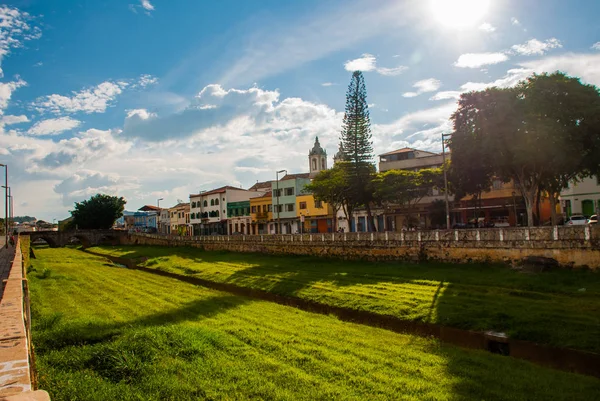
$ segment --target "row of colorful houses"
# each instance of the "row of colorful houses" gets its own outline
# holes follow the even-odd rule
[[[320,171],[327,169],[327,154],[317,139],[308,154],[309,173],[290,174],[283,170],[277,173],[277,180],[256,183],[248,189],[226,186],[189,195],[189,202],[181,202],[170,208],[161,208],[147,205],[123,218],[131,220],[128,229],[157,231],[163,234],[194,235],[207,235],[325,233],[335,231],[368,231],[366,210],[357,210],[348,219],[341,210],[335,213],[329,204],[317,200],[305,188]],[[468,224],[492,223],[497,226],[509,226],[526,225],[526,211],[520,192],[512,182],[506,183],[499,179],[493,181],[491,188],[475,201],[470,197],[459,199],[449,198],[451,220],[453,227]],[[398,231],[415,228],[441,228],[446,225],[434,220],[432,206],[446,199],[439,190],[434,189],[410,210],[402,207],[373,208],[371,226],[377,231]],[[416,170],[443,166],[445,159],[451,156],[410,148],[403,148],[379,156],[379,171],[398,169]],[[587,214],[593,214],[600,210],[600,182],[594,177],[595,188],[590,186],[590,179],[578,184],[585,192],[581,201],[577,196],[577,185],[567,189],[561,202],[564,218],[583,209]],[[542,222],[549,220],[551,212],[549,202],[542,198],[539,205],[539,217]],[[338,152],[333,158],[335,163],[342,154]]]

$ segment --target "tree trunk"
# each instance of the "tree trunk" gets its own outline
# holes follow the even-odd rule
[[[536,203],[535,205],[536,209],[537,221],[537,225],[540,226],[542,225],[541,208],[541,196],[542,192],[538,187],[538,190],[536,192]]]
[[[557,197],[555,193],[550,193],[549,196],[551,211],[551,221],[553,226],[555,226],[558,224],[556,210],[557,201]]]
[[[372,219],[372,215],[371,208],[369,203],[366,204],[367,216],[367,232],[371,232],[374,231],[372,225],[373,224]]]

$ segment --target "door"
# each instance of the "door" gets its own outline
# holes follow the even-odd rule
[[[582,214],[587,217],[588,217],[594,214],[594,202],[591,200],[583,200],[582,203]]]

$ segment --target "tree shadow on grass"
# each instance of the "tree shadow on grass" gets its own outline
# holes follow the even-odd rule
[[[144,316],[131,320],[119,322],[113,322],[92,318],[64,322],[61,314],[55,314],[44,316],[33,316],[33,324],[34,342],[37,352],[43,353],[52,350],[58,350],[71,346],[89,345],[108,341],[120,335],[126,330],[137,327],[143,328],[178,324],[187,321],[196,321],[209,318],[253,301],[249,298],[231,295],[220,295],[211,298],[196,300],[166,311]]]

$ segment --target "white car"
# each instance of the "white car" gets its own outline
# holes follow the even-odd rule
[[[568,221],[564,224],[567,225],[571,226],[574,225],[583,225],[587,224],[587,220],[584,215],[575,214],[577,215],[572,215]]]
[[[594,224],[598,224],[598,215],[593,215],[587,220],[587,224],[591,225]]]

